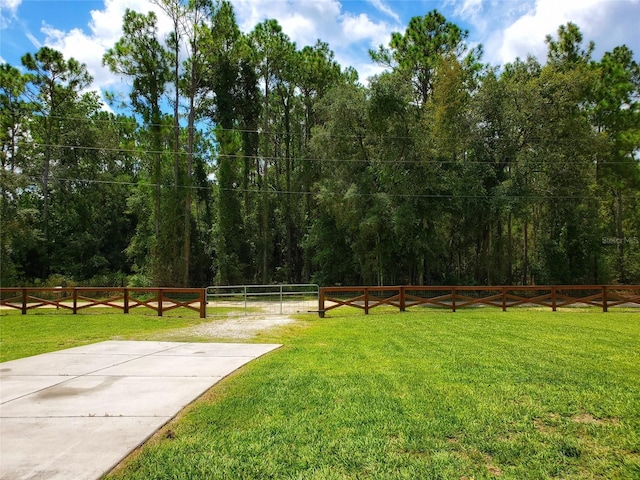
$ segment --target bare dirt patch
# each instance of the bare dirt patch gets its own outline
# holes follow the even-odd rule
[[[487,471],[492,475],[498,477],[502,475],[502,472],[500,468],[491,464],[487,464],[489,465],[486,465]]]
[[[294,318],[287,316],[249,316],[245,317],[220,318],[204,323],[173,332],[172,336],[207,337],[222,339],[239,340],[245,340],[250,339],[268,330],[296,322]]]
[[[594,417],[588,413],[584,413],[573,416],[571,419],[574,422],[584,424],[593,424],[598,425],[611,424],[616,425],[620,423],[618,419],[614,418],[600,419]]]
[[[620,425],[620,420],[616,418],[597,418],[589,413],[580,413],[566,419],[572,422],[583,425]],[[545,419],[537,418],[533,420],[535,426],[538,431],[544,434],[553,434],[558,432],[562,418],[556,414],[551,414]]]
[[[547,419],[543,419],[537,418],[533,421],[536,428],[541,433],[549,435],[555,433],[557,430],[557,421],[560,416],[553,414]]]

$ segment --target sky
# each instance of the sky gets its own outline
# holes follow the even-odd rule
[[[640,0],[231,0],[240,29],[248,33],[259,23],[268,18],[276,18],[299,49],[320,39],[328,43],[342,67],[353,66],[358,72],[362,83],[367,83],[367,78],[381,71],[381,67],[371,62],[368,51],[387,44],[392,32],[404,32],[410,19],[437,9],[450,21],[469,31],[468,41],[471,45],[482,44],[484,48],[484,62],[496,67],[531,54],[544,61],[546,54],[545,35],[556,33],[558,27],[570,21],[579,25],[586,42],[593,40],[596,44],[595,59],[623,43],[633,50],[636,61],[640,61]],[[49,46],[86,64],[94,80],[93,88],[100,92],[119,88],[123,81],[110,73],[101,63],[102,56],[121,36],[122,18],[127,7],[140,12],[160,11],[147,0],[0,0],[0,62],[20,67],[20,57],[29,52],[36,52],[41,46]],[[160,19],[160,31],[168,32],[170,25],[166,19]]]

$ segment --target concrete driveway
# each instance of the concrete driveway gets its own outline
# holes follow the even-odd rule
[[[98,479],[177,414],[182,409],[227,375],[252,360],[279,347],[271,344],[188,343],[165,342],[109,341],[0,363],[0,480],[42,479]]]

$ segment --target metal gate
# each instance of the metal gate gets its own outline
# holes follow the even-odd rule
[[[244,316],[287,315],[312,312],[317,312],[319,301],[319,287],[315,284],[285,284],[281,285],[247,285],[225,286],[211,286],[206,289],[207,310],[207,317],[220,316]]]

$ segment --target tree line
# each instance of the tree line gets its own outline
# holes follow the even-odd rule
[[[155,0],[171,20],[172,32],[161,38],[155,13],[125,12],[122,38],[103,56],[103,64],[127,82],[127,95],[109,94],[110,111],[89,90],[93,80],[84,65],[48,47],[24,55],[21,66],[0,65],[1,282],[3,286],[66,281],[79,283],[180,286],[313,281],[322,284],[523,284],[640,283],[640,68],[628,46],[618,46],[596,61],[578,26],[568,22],[546,38],[547,58],[542,61],[531,56],[497,68],[482,62],[482,47],[470,47],[465,31],[436,11],[412,19],[405,32],[394,33],[389,44],[369,53],[372,61],[387,68],[364,86],[353,69],[340,67],[326,42],[298,48],[275,20],[265,20],[246,35],[239,30],[231,4],[224,0]]]

